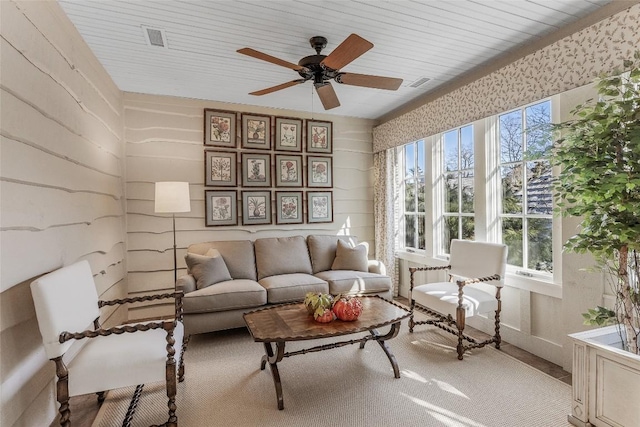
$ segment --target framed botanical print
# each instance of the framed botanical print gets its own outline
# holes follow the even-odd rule
[[[310,153],[326,153],[328,154],[332,153],[332,122],[313,120],[308,120],[306,123],[306,151]]]
[[[303,121],[300,119],[281,117],[275,117],[275,134],[274,149],[277,151],[283,151],[302,152],[302,125]]]
[[[236,152],[231,152],[215,150],[205,150],[205,186],[231,186],[235,187],[237,184],[237,157]]]
[[[237,191],[223,191],[205,190],[205,226],[216,226],[237,225],[238,218],[237,209]]]
[[[245,225],[272,224],[271,209],[271,191],[242,191],[242,224]]]
[[[276,224],[301,224],[304,222],[303,215],[303,195],[302,191],[294,191],[290,192],[280,191],[275,191],[276,215]]]
[[[307,194],[307,223],[322,223],[333,222],[333,206],[332,191],[325,191],[313,192],[309,191]]]
[[[275,154],[275,164],[276,186],[279,187],[303,187],[303,170],[302,155],[285,155]]]
[[[248,149],[258,149],[271,150],[271,116],[242,114],[242,142],[241,147]]]
[[[232,148],[236,148],[237,144],[236,135],[236,113],[234,112],[209,109],[204,109],[204,145],[210,146]]]
[[[314,188],[330,188],[333,186],[332,181],[332,157],[324,156],[307,156],[307,187]]]
[[[242,153],[242,186],[247,187],[270,187],[272,182],[271,177],[271,154],[251,153]]]

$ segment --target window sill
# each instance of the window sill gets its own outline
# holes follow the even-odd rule
[[[505,287],[509,287],[523,290],[555,298],[562,298],[562,287],[549,280],[545,280],[541,278],[523,276],[507,271],[505,282]],[[423,252],[396,251],[395,256],[400,259],[421,264],[434,266],[447,265],[448,261],[441,258],[432,258]]]

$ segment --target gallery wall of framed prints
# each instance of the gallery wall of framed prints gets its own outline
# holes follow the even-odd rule
[[[204,109],[205,226],[219,226],[280,224],[333,223],[333,122],[210,109]]]

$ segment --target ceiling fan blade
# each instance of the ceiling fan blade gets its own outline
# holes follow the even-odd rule
[[[321,66],[334,70],[338,70],[351,62],[373,47],[374,45],[370,42],[355,34],[351,34],[321,62]]]
[[[325,110],[329,110],[341,106],[334,89],[331,84],[327,82],[323,84],[316,84],[315,87],[319,97],[325,109]]]
[[[298,71],[306,70],[306,68],[302,66],[286,61],[264,53],[255,50],[251,48],[244,48],[237,50],[237,52],[248,56],[288,68]]]
[[[307,80],[303,79],[298,79],[292,81],[281,84],[261,90],[249,93],[251,95],[259,96],[267,94],[299,84],[303,83]]]
[[[353,73],[340,73],[334,79],[339,83],[350,85],[390,90],[397,90],[403,82],[403,79],[378,76]]]

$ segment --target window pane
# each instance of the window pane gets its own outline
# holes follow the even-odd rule
[[[451,171],[458,170],[458,160],[459,156],[458,147],[458,130],[455,130],[444,133],[444,161],[445,171]]]
[[[551,130],[549,125],[551,121],[551,105],[550,101],[540,103],[530,106],[525,109],[526,125],[525,137],[527,146],[527,153],[529,158],[540,158],[548,155],[547,150],[551,148],[553,142]]]
[[[405,215],[405,247],[415,248],[415,236],[416,232],[415,215]]]
[[[450,252],[450,243],[451,239],[458,238],[458,228],[459,218],[457,217],[448,216],[443,218],[445,222],[443,243],[444,249],[444,253],[449,254]]]
[[[540,161],[536,162],[527,162],[527,212],[530,214],[539,214],[552,215],[552,190],[551,186],[552,178],[552,170],[548,161]]]
[[[461,201],[462,207],[461,212],[466,213],[474,213],[474,176],[472,171],[467,171],[465,172],[461,172],[461,183],[462,187],[461,194]]]
[[[499,122],[500,143],[501,157],[501,162],[504,163],[512,162],[522,160],[523,151],[522,132],[522,122],[521,111],[516,111],[499,116]]]
[[[508,264],[523,267],[523,242],[522,219],[518,218],[502,218],[502,242],[508,246]]]
[[[460,151],[460,169],[468,169],[473,168],[474,164],[473,134],[473,126],[469,125],[461,128],[460,133]]]
[[[425,217],[421,215],[417,216],[418,239],[418,247],[416,248],[424,250],[425,248]]]
[[[464,216],[466,217],[461,217],[462,221],[462,234],[461,238],[463,239],[470,240],[474,240],[475,238],[474,219],[473,217],[468,217]]]
[[[547,272],[551,273],[553,269],[552,256],[552,219],[545,219],[532,218],[528,220],[528,228],[527,232],[528,238],[528,268],[535,270]]]
[[[425,172],[425,145],[423,140],[421,140],[417,142],[417,157],[416,161],[417,167],[417,175],[423,176]]]
[[[416,207],[415,204],[415,184],[414,180],[407,180],[405,184],[405,212],[415,212]]]
[[[505,166],[501,167],[502,185],[502,213],[518,213],[522,212],[522,165],[520,164],[510,166]]]
[[[415,167],[415,144],[406,144],[404,148],[405,158],[405,178],[413,176],[413,171]]]
[[[458,183],[458,173],[449,173],[445,175],[445,185],[444,192],[445,190],[444,199],[445,199],[444,212],[449,213],[457,213],[459,208],[458,191],[459,184]]]
[[[417,193],[418,207],[417,211],[421,213],[425,213],[425,179],[423,178],[419,178],[418,181]]]

